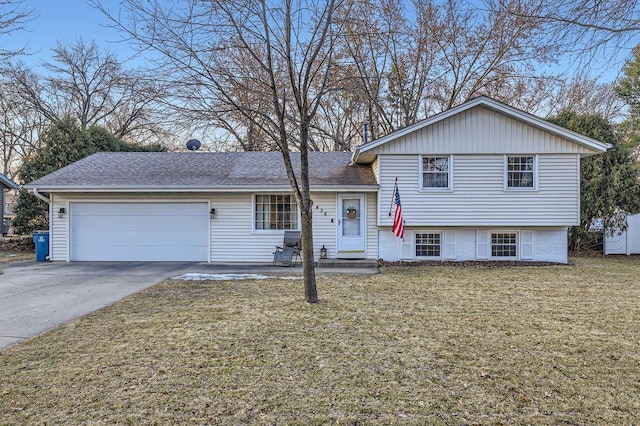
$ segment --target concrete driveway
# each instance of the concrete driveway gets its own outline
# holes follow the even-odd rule
[[[18,264],[0,265],[0,341],[0,349],[40,334],[58,325],[109,305],[125,297],[168,278],[197,269],[198,263],[132,262],[43,263],[28,262]]]

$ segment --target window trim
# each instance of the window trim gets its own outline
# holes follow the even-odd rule
[[[442,260],[444,253],[444,231],[440,230],[414,230],[413,235],[412,250],[414,259],[421,260]],[[439,250],[439,256],[417,256],[417,236],[420,234],[438,234],[440,239]]]
[[[539,174],[538,172],[539,158],[538,154],[505,154],[503,157],[503,190],[508,192],[533,191],[538,191],[538,178]],[[509,187],[508,184],[509,179],[508,160],[511,157],[532,157],[534,162],[533,169],[533,187]]]
[[[454,162],[453,155],[424,154],[419,156],[419,185],[420,191],[431,192],[453,192],[453,174]],[[424,158],[448,158],[448,176],[447,187],[425,187],[424,184]]]
[[[281,234],[285,231],[301,231],[301,217],[300,210],[295,201],[294,195],[290,193],[274,192],[266,192],[264,193],[253,193],[251,197],[251,228],[253,233],[262,233]],[[257,196],[284,196],[284,195],[292,197],[293,200],[296,205],[296,216],[295,223],[296,227],[291,229],[257,229],[256,226],[257,213],[256,208],[256,200]]]
[[[488,258],[494,260],[519,260],[521,252],[520,241],[520,232],[513,230],[490,230],[488,234]],[[492,242],[494,234],[515,234],[515,246],[516,252],[515,256],[493,256],[493,242]]]

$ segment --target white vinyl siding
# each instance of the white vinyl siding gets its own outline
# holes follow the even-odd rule
[[[52,202],[49,210],[55,214],[50,214],[50,242],[49,255],[51,260],[61,260],[66,261],[68,257],[67,243],[69,234],[68,225],[69,206],[67,202],[54,194],[51,198]],[[57,213],[60,208],[65,208],[66,214],[64,218],[59,218]]]
[[[420,155],[386,155],[380,157],[379,162],[381,180],[379,194],[379,226],[392,226],[393,217],[387,215],[392,197],[395,179],[398,178],[398,186],[402,201],[404,221],[406,227],[485,226],[572,226],[579,224],[579,176],[580,156],[575,154],[546,154],[537,156],[538,180],[538,191],[504,191],[504,154],[488,155],[453,155],[454,166],[453,175],[455,190],[451,192],[424,192],[420,190]]]
[[[216,218],[212,220],[211,231],[211,262],[249,262],[266,263],[271,262],[273,250],[276,245],[281,245],[284,231],[263,232],[253,230],[252,219],[252,196],[248,194],[214,194],[212,204],[216,209]],[[312,193],[311,197],[313,201],[313,225],[314,255],[317,260],[320,255],[320,248],[324,245],[327,249],[329,258],[335,258],[336,254],[337,223],[336,200],[336,193]],[[377,259],[377,232],[375,214],[376,194],[364,194],[367,205],[367,257]]]
[[[250,194],[214,194],[212,204],[216,209],[216,217],[211,223],[211,262],[229,262],[268,263],[272,261],[275,245],[281,245],[284,234],[284,230],[266,232],[253,230],[253,205],[254,197]],[[313,220],[314,230],[314,256],[318,259],[320,249],[323,245],[327,248],[329,257],[334,257],[336,244],[335,217],[335,193],[312,193],[311,197],[314,202]]]
[[[532,153],[549,154],[561,153],[594,154],[593,150],[555,135],[539,128],[487,108],[478,106],[402,136],[390,143],[386,143],[367,151],[366,155],[403,154],[424,154],[435,153],[458,154]]]
[[[312,198],[314,203],[313,218],[313,222],[314,256],[316,260],[320,258],[320,250],[323,245],[328,251],[328,258],[335,258],[336,254],[336,195],[332,193],[313,193]]]
[[[368,259],[378,259],[379,248],[377,220],[377,193],[364,193],[367,208],[366,231],[366,254]]]
[[[379,169],[378,157],[376,157],[373,161],[371,165],[372,171],[373,171],[376,182],[380,182]]]

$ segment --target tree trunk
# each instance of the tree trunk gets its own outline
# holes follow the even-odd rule
[[[313,242],[312,210],[308,208],[308,211],[303,210],[301,215],[302,225],[302,231],[301,235],[303,252],[302,250],[302,257],[304,281],[305,301],[309,303],[318,303],[318,297],[316,283],[316,277],[314,257]]]

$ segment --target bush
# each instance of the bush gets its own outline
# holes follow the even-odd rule
[[[22,235],[24,236],[10,236],[6,237],[0,241],[0,251],[13,252],[34,252],[35,246],[32,236]]]

